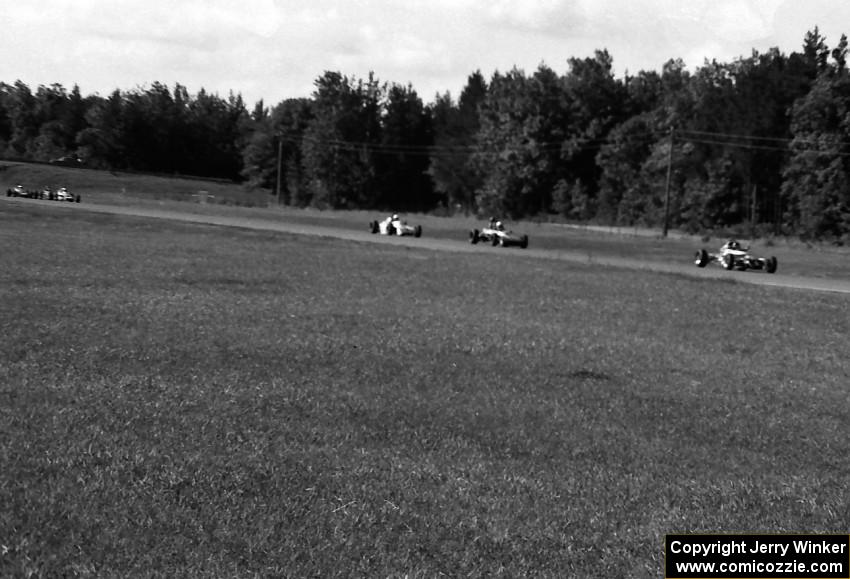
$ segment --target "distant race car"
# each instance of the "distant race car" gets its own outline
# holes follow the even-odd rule
[[[406,221],[399,218],[397,214],[395,214],[381,221],[372,221],[369,225],[369,230],[374,234],[405,236],[421,237],[422,231],[422,227],[419,225],[414,226],[408,225]]]
[[[482,242],[489,242],[494,246],[498,245],[503,247],[512,246],[517,246],[524,249],[528,247],[528,236],[524,234],[517,234],[510,230],[506,231],[503,225],[500,221],[491,220],[487,227],[482,228],[482,230],[474,229],[469,232],[469,237],[470,243],[475,244]]]
[[[74,195],[67,191],[67,190],[64,186],[53,193],[53,200],[61,201],[74,202],[79,203],[81,200],[80,195]]]
[[[83,160],[78,155],[74,154],[70,154],[58,158],[50,159],[49,163],[52,164],[66,166],[81,166],[84,164]]]
[[[19,184],[14,187],[7,190],[7,197],[30,197],[31,193],[25,190],[23,186]]]
[[[54,201],[81,202],[81,196],[72,194],[64,187],[54,190],[49,187],[45,187],[38,191],[31,192],[29,196],[35,199],[38,199]]]
[[[776,272],[778,264],[776,257],[754,257],[749,254],[749,247],[743,247],[737,240],[728,240],[720,249],[719,253],[709,253],[704,248],[696,252],[695,263],[698,267],[704,267],[712,262],[716,262],[728,270],[763,270],[771,274]]]

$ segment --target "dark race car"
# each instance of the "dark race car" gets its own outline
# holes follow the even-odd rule
[[[7,197],[31,197],[31,193],[28,191],[26,191],[22,185],[18,184],[15,187],[7,189]]]
[[[737,240],[728,240],[720,249],[718,253],[709,253],[704,248],[696,252],[695,263],[700,268],[704,267],[710,263],[716,263],[728,270],[763,270],[771,274],[776,272],[778,265],[777,257],[755,257],[750,254],[748,247],[743,247]]]
[[[506,231],[503,224],[499,221],[491,221],[488,225],[480,230],[474,229],[469,232],[469,243],[476,244],[480,242],[490,243],[494,246],[508,247],[509,246],[517,246],[524,249],[528,247],[528,235],[515,233],[510,230]]]

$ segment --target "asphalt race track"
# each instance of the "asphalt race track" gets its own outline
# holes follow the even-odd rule
[[[45,205],[61,210],[83,211],[170,220],[211,225],[282,232],[292,234],[329,237],[359,242],[380,243],[438,251],[481,253],[481,249],[463,240],[454,240],[427,238],[427,232],[420,238],[373,235],[364,226],[363,231],[294,223],[278,220],[238,216],[205,215],[166,209],[101,205],[82,205],[59,203]],[[548,259],[570,262],[685,275],[690,277],[714,279],[733,279],[740,282],[793,289],[824,292],[850,293],[850,280],[831,279],[775,274],[752,274],[726,271],[720,268],[697,269],[689,260],[683,260],[682,264],[650,261],[643,261],[600,255],[589,256],[585,253],[558,250],[529,248],[522,250],[501,251],[499,255],[514,255],[518,257]],[[31,203],[31,200],[4,197],[0,199],[10,203]]]

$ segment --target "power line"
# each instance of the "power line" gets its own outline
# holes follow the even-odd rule
[[[805,138],[799,136],[791,137],[769,137],[753,135],[748,135],[705,131],[691,130],[682,130],[681,134],[689,134],[703,136],[727,138],[742,139],[757,141],[770,141],[784,143],[788,145],[801,144],[820,145],[819,139]],[[838,140],[831,143],[833,145],[850,147],[850,141]]]
[[[439,156],[447,154],[499,154],[512,151],[527,151],[531,145],[542,151],[558,151],[568,147],[578,152],[600,148],[606,145],[615,144],[651,143],[655,141],[653,132],[640,135],[631,135],[626,138],[613,141],[609,138],[590,139],[584,138],[564,139],[560,141],[540,141],[530,140],[519,143],[510,143],[500,148],[492,148],[480,143],[464,145],[411,145],[335,139],[322,139],[305,135],[298,138],[282,138],[293,145],[303,141],[351,152],[360,152],[367,151],[380,154],[419,154]]]
[[[440,157],[463,155],[476,155],[497,156],[514,152],[527,152],[531,146],[543,153],[561,151],[565,149],[574,154],[600,149],[605,146],[653,144],[661,141],[668,135],[656,132],[644,132],[619,137],[610,135],[602,138],[566,138],[559,141],[541,141],[529,140],[522,142],[506,143],[499,147],[493,147],[483,143],[476,143],[453,145],[416,145],[347,140],[343,139],[324,139],[303,135],[299,138],[283,136],[283,140],[293,144],[298,144],[304,141],[348,152],[359,153],[368,152],[374,154]],[[817,139],[771,137],[681,129],[676,132],[679,141],[706,145],[721,146],[781,153],[810,152],[838,156],[850,156],[850,152],[798,148],[807,145],[817,146],[821,143]],[[839,147],[850,146],[850,141],[837,141],[830,144]]]

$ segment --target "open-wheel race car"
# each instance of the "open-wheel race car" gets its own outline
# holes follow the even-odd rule
[[[394,214],[381,221],[374,221],[370,222],[369,227],[370,232],[374,234],[405,236],[421,237],[422,231],[422,227],[419,225],[414,226],[407,224],[406,220],[401,220],[397,214]]]
[[[39,191],[34,192],[33,198],[45,200],[74,202],[79,203],[81,199],[80,195],[75,195],[71,193],[64,187],[59,188],[54,190],[49,187],[45,187]]]
[[[23,185],[18,184],[15,187],[7,189],[7,197],[32,197],[32,193],[24,189]]]
[[[80,203],[81,197],[79,195],[75,195],[69,192],[66,187],[62,187],[53,192],[53,200],[61,201],[74,202]]]
[[[737,240],[728,240],[720,249],[718,253],[709,253],[704,248],[696,252],[695,263],[698,267],[704,267],[712,262],[716,262],[728,270],[763,270],[771,274],[776,272],[778,264],[776,257],[755,257],[749,254],[749,248],[742,246]]]
[[[491,219],[487,226],[480,230],[474,229],[469,232],[469,243],[476,244],[480,242],[490,243],[494,246],[500,246],[504,247],[511,246],[517,246],[524,249],[528,247],[528,236],[524,234],[519,234],[509,230],[505,230],[504,225],[499,221]]]

